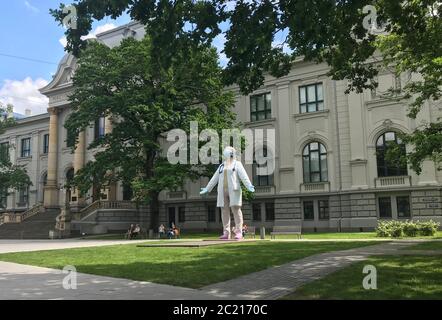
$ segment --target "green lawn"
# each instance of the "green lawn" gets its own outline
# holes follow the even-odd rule
[[[300,288],[294,293],[285,297],[284,299],[399,299],[442,299],[442,260],[441,256],[382,256],[380,257],[372,257],[363,262],[357,263],[340,270],[321,279],[308,284]],[[369,264],[374,265],[377,270],[377,290],[365,290],[362,286],[363,278],[367,275],[362,273],[363,267]]]
[[[199,248],[141,248],[133,244],[113,246],[20,253],[0,254],[0,260],[5,261],[59,269],[67,265],[74,265],[79,272],[160,283],[196,288],[234,278],[246,274],[275,266],[311,255],[330,251],[347,249],[374,244],[373,242],[300,242],[261,242],[238,243]]]
[[[404,250],[442,250],[442,241],[434,241],[430,242],[426,242],[415,245],[410,247],[404,248]],[[441,258],[442,260],[442,257]]]

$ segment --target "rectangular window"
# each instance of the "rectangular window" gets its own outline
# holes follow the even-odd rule
[[[268,171],[273,171],[269,163],[271,160],[268,156],[268,152],[267,147],[265,147],[255,153],[254,158],[255,156],[254,162],[252,166],[253,178],[253,184],[256,186],[269,186],[273,185],[273,174]],[[268,173],[270,174],[264,174]]]
[[[101,138],[105,135],[105,119],[104,117],[100,117],[100,118],[96,120],[95,125],[95,140],[97,140]]]
[[[21,144],[21,157],[30,157],[31,155],[31,138],[25,138],[27,139],[22,139]]]
[[[397,208],[398,218],[411,218],[410,203],[410,198],[407,196],[400,196],[396,197]]]
[[[258,221],[258,222],[262,221],[261,214],[261,204],[259,203],[254,203],[252,206],[253,217],[253,221]]]
[[[5,142],[0,144],[0,160],[3,162],[8,162],[10,161],[9,152],[9,142]]]
[[[320,200],[318,201],[319,213],[319,219],[322,220],[329,220],[330,216],[329,215],[329,201],[327,200]]]
[[[272,202],[268,202],[266,203],[265,204],[265,213],[266,221],[274,221],[275,219],[275,212],[274,203]]]
[[[255,163],[252,165],[253,179],[253,184],[256,186],[272,186],[273,184],[273,174],[265,175],[258,175],[258,169],[260,168],[259,164]]]
[[[181,224],[182,223],[186,221],[185,216],[185,207],[179,207],[178,210],[178,220]]]
[[[43,137],[43,154],[48,154],[49,150],[49,134],[45,134]]]
[[[3,188],[1,189],[0,190],[0,208],[6,208],[7,206],[8,189],[7,188]]]
[[[323,87],[322,83],[315,84],[304,86],[299,87],[299,93],[300,113],[304,113],[320,111],[324,110]]]
[[[304,220],[314,220],[314,202],[312,201],[304,201],[303,204],[304,216]]]
[[[19,205],[24,206],[28,204],[29,196],[29,188],[26,187],[19,190]]]
[[[209,205],[208,208],[208,222],[216,222],[216,206],[214,205]]]
[[[264,93],[266,94],[255,95],[250,97],[251,113],[251,120],[252,122],[261,120],[270,119],[271,117],[271,93]]]
[[[382,218],[391,218],[392,216],[391,197],[381,197],[378,199],[379,207],[379,217]]]

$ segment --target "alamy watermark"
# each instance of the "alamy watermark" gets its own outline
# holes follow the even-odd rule
[[[367,274],[363,279],[362,285],[365,290],[377,290],[377,270],[375,266],[371,265],[365,265],[363,269],[363,274]]]
[[[62,284],[63,288],[66,290],[76,290],[77,288],[77,271],[75,267],[75,266],[68,265],[63,268],[63,274],[67,274],[64,278]]]
[[[77,20],[78,20],[77,10],[75,6],[73,5],[69,5],[64,7],[62,13],[66,15],[62,21],[63,26],[67,28],[68,29],[74,29],[74,30],[78,28]]]
[[[384,33],[385,31],[386,30],[384,26],[378,25],[378,16],[377,9],[372,5],[367,5],[363,7],[362,12],[367,15],[364,18],[362,23],[364,28],[371,34],[376,35]]]
[[[222,137],[220,138],[218,132],[212,129],[205,129],[199,132],[198,127],[198,122],[194,121],[190,123],[189,135],[183,129],[174,129],[168,132],[166,141],[174,143],[167,149],[167,158],[170,164],[205,164],[220,164],[220,156],[219,151],[227,146],[233,146],[236,150],[237,159],[241,159],[244,153],[244,164],[257,164],[256,175],[269,175],[273,173],[275,168],[275,163],[274,159],[276,138],[275,133],[275,129],[226,129],[222,130]],[[199,148],[200,142],[206,143]],[[241,149],[244,145],[244,150]]]

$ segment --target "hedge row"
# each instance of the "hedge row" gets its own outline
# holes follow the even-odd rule
[[[433,236],[437,231],[440,226],[440,222],[428,221],[412,221],[408,220],[404,221],[388,220],[382,220],[378,221],[378,225],[376,229],[376,233],[378,237],[387,237],[396,238],[405,236],[405,237],[428,236]]]

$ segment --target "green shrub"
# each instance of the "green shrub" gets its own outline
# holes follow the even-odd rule
[[[391,227],[390,225],[391,233],[391,237],[396,238],[402,237],[403,233],[403,223],[398,221],[393,220],[392,222],[391,220]]]
[[[380,220],[376,229],[376,235],[379,237],[383,237],[398,238],[403,236],[410,237],[415,237],[419,235],[424,236],[434,236],[440,226],[440,222],[428,221],[412,221]]]
[[[419,228],[419,234],[423,236],[433,236],[437,231],[440,226],[440,224],[439,222],[435,222],[431,220],[428,221],[423,222],[419,222],[418,220]]]
[[[376,229],[376,233],[378,237],[390,237],[397,238],[402,236],[403,228],[403,226],[401,222],[393,220],[380,220],[382,221],[378,221],[378,225]]]
[[[415,237],[418,235],[420,228],[418,223],[411,221],[405,221],[401,224],[403,224],[403,228],[402,228],[404,236],[409,237]]]
[[[390,237],[389,221],[378,221],[378,224],[376,230],[375,229],[377,237]]]

